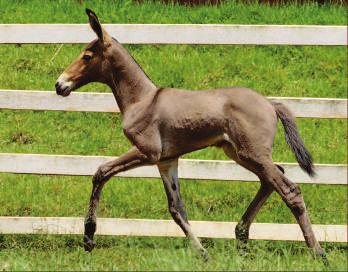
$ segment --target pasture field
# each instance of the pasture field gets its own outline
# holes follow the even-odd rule
[[[205,89],[236,85],[250,87],[268,96],[290,96],[347,98],[347,49],[343,46],[222,46],[164,45],[126,45],[130,52],[158,86],[173,86],[191,89]],[[119,237],[96,237],[97,247],[91,254],[86,254],[81,246],[82,236],[26,235],[0,235],[0,270],[307,270],[326,270],[320,260],[313,259],[304,242],[250,241],[250,254],[241,256],[237,253],[234,240],[216,239],[202,239],[210,254],[210,260],[206,263],[197,257],[184,238]],[[87,23],[87,17],[84,13],[85,6],[95,10],[103,23],[224,23],[247,24],[310,24],[343,25],[347,23],[345,7],[337,5],[290,5],[275,7],[239,4],[230,0],[217,7],[187,7],[148,2],[137,3],[129,1],[45,1],[10,1],[0,0],[0,23]],[[90,113],[0,110],[0,152],[58,154],[101,155],[118,156],[131,147],[122,133],[120,115],[110,113]],[[85,216],[91,187],[90,177],[0,174],[0,216]],[[84,45],[0,45],[0,89],[53,90],[56,78],[82,49]],[[182,180],[182,192],[190,220],[238,221],[257,190],[258,183]],[[98,217],[169,219],[165,194],[159,179],[112,178],[104,189]],[[298,119],[298,126],[306,144],[313,155],[315,163],[347,164],[347,120]],[[313,223],[318,224],[347,224],[347,186],[300,185]],[[273,194],[257,217],[255,222],[295,223],[293,216],[277,195]],[[330,270],[347,270],[347,244],[323,243],[331,263]],[[294,162],[294,157],[285,143],[283,128],[279,126],[273,157],[275,161]],[[185,158],[208,159],[228,159],[219,149],[210,148],[186,155]],[[99,84],[91,84],[78,91],[111,92],[108,88]]]

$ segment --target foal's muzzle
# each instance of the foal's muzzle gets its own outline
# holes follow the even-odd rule
[[[71,93],[73,82],[66,80],[66,79],[63,73],[57,80],[55,84],[56,91],[57,95],[60,95],[64,97],[68,96]]]
[[[58,83],[60,82],[56,82],[55,87],[56,87],[56,91],[57,95],[59,95],[65,97],[69,95],[70,94],[70,90],[69,90],[70,88],[66,86],[67,87],[63,87]]]

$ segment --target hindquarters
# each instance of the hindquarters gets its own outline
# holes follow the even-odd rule
[[[315,175],[312,157],[301,138],[295,122],[295,119],[289,109],[284,104],[271,102],[259,94],[251,90],[242,88],[236,88],[225,94],[230,98],[225,106],[226,114],[229,118],[228,126],[226,128],[226,132],[229,137],[229,143],[225,146],[233,159],[241,161],[241,158],[244,162],[250,159],[260,161],[272,161],[272,148],[277,128],[278,117],[282,123],[284,128],[286,141],[292,150],[301,168],[311,176]]]
[[[277,129],[277,115],[273,106],[266,98],[251,90],[247,89],[238,89],[231,92],[231,96],[228,102],[225,106],[225,113],[228,118],[228,122],[226,128],[226,133],[229,137],[227,142],[233,147],[233,151],[238,158],[246,157],[244,158],[252,157],[271,159],[274,140]]]

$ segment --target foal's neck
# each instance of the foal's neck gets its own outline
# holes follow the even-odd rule
[[[122,45],[115,41],[113,47],[114,47],[113,54],[110,60],[112,67],[112,79],[109,85],[111,88],[121,112],[122,113],[126,112],[131,105],[140,101],[147,95],[151,93],[155,93],[157,89],[153,82],[149,78],[134,59]]]

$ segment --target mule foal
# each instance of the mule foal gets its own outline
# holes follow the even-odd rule
[[[314,174],[313,161],[300,136],[291,112],[281,103],[273,103],[254,91],[246,88],[235,87],[201,91],[191,91],[173,88],[160,88],[156,86],[122,45],[110,36],[101,25],[95,13],[86,9],[91,27],[98,37],[81,52],[79,57],[59,76],[55,86],[58,95],[67,96],[73,91],[91,82],[99,82],[110,86],[123,117],[122,126],[125,135],[134,147],[124,155],[99,167],[93,178],[93,186],[85,226],[84,241],[86,250],[91,251],[95,245],[93,238],[96,228],[96,212],[103,186],[112,176],[122,171],[145,165],[157,165],[161,175],[168,200],[168,209],[174,220],[201,253],[206,257],[206,252],[190,227],[181,197],[178,176],[178,156],[210,146],[222,147],[228,156],[242,166],[253,172],[260,178],[261,186],[236,228],[236,238],[245,243],[248,239],[250,225],[272,191],[276,191],[293,213],[301,228],[307,244],[316,254],[324,256],[324,252],[315,238],[302,196],[298,186],[287,179],[281,168],[272,162],[272,148],[279,119],[282,123],[285,131],[286,139],[302,169],[310,175]]]

